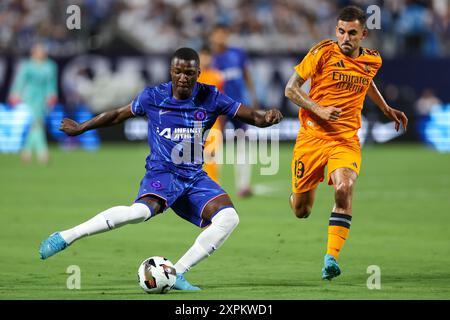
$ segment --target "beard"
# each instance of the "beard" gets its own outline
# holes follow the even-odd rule
[[[352,55],[354,51],[355,50],[353,46],[349,44],[344,44],[340,45],[340,48],[343,53],[348,56]]]

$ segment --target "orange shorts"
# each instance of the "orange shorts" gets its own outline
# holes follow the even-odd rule
[[[331,173],[338,168],[350,168],[359,175],[361,160],[360,144],[358,138],[347,140],[329,140],[321,139],[305,133],[300,133],[297,138],[293,151],[292,170],[292,189],[293,193],[302,193],[314,189],[318,184],[324,180],[324,170],[326,165],[328,168],[327,178],[329,186],[332,184]]]

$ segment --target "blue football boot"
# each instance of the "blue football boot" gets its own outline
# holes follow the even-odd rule
[[[59,232],[56,232],[49,236],[46,240],[42,241],[39,250],[40,256],[43,260],[65,249],[68,245],[64,239],[62,237]]]
[[[330,280],[335,277],[339,276],[341,273],[341,271],[338,264],[336,260],[333,256],[326,254],[324,258],[324,267],[322,270],[322,279],[326,280]]]
[[[176,281],[173,287],[173,289],[179,290],[198,291],[202,290],[199,287],[191,285],[184,277],[182,273],[177,273]]]

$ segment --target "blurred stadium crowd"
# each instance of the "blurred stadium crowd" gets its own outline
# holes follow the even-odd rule
[[[287,133],[295,138],[299,123],[296,116],[299,109],[284,97],[284,86],[300,56],[308,51],[312,45],[328,37],[334,39],[336,18],[341,7],[354,4],[365,9],[376,4],[381,10],[381,30],[369,30],[369,36],[364,42],[364,46],[379,50],[383,57],[383,66],[375,81],[389,104],[405,111],[410,117],[410,130],[402,138],[413,140],[431,140],[426,137],[427,124],[433,124],[432,139],[445,142],[445,150],[450,150],[449,135],[450,96],[448,80],[450,53],[450,0],[54,0],[0,0],[0,107],[12,114],[10,103],[11,86],[21,62],[28,56],[33,45],[37,43],[44,44],[50,58],[56,62],[58,75],[58,103],[53,112],[61,117],[63,111],[81,121],[89,116],[128,103],[144,85],[167,81],[167,61],[174,49],[184,46],[200,49],[213,27],[218,24],[228,25],[232,31],[230,45],[244,48],[250,56],[250,71],[255,84],[257,98],[261,107],[278,106],[287,119],[283,122]],[[368,98],[363,113],[367,120],[369,133],[384,117]],[[70,30],[66,23],[72,12],[66,11],[71,4],[79,6],[81,14],[80,29]],[[431,114],[436,108],[437,116]],[[146,132],[145,123],[142,132]]]
[[[246,49],[252,53],[289,53],[306,51],[315,43],[327,36],[333,37],[337,11],[344,5],[355,4],[365,8],[370,5],[378,5],[381,9],[381,32],[373,31],[365,45],[380,49],[385,57],[407,54],[414,54],[432,57],[450,56],[450,6],[447,0],[246,0],[49,0],[1,0],[0,5],[0,50],[12,54],[26,54],[35,40],[44,40],[50,49],[50,55],[57,57],[74,55],[114,43],[118,37],[142,53],[167,53],[178,47],[186,45],[200,47],[205,36],[212,26],[219,23],[231,26],[233,31],[232,42]],[[77,4],[81,9],[81,30],[71,31],[66,28],[67,6]]]

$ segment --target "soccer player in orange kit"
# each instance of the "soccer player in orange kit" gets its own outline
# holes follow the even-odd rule
[[[226,119],[221,116],[215,122],[208,135],[205,145],[205,156],[204,169],[210,178],[217,183],[219,183],[219,169],[214,157],[216,156],[222,147],[223,138],[222,133]],[[219,91],[223,93],[224,78],[221,71],[212,67],[212,54],[210,48],[205,46],[199,51],[200,63],[200,68],[201,72],[199,77],[198,82],[216,86]]]
[[[363,10],[353,5],[343,8],[337,19],[336,33],[337,41],[325,40],[314,46],[299,64],[295,67],[295,71],[286,85],[285,94],[291,101],[300,107],[299,114],[301,126],[293,152],[292,171],[292,194],[290,198],[291,207],[298,218],[306,218],[310,215],[314,200],[317,185],[324,180],[324,167],[328,167],[327,181],[335,187],[335,202],[329,221],[327,250],[322,271],[322,278],[330,280],[342,273],[336,260],[348,236],[352,215],[352,193],[361,165],[360,145],[357,132],[361,125],[361,113],[366,93],[386,116],[395,122],[395,129],[399,130],[401,123],[406,131],[408,120],[404,113],[389,106],[378,90],[373,80],[382,63],[380,55],[377,50],[371,50],[361,47],[360,43],[366,37],[368,32],[365,26],[366,16]],[[309,95],[301,88],[307,79],[312,80]]]

